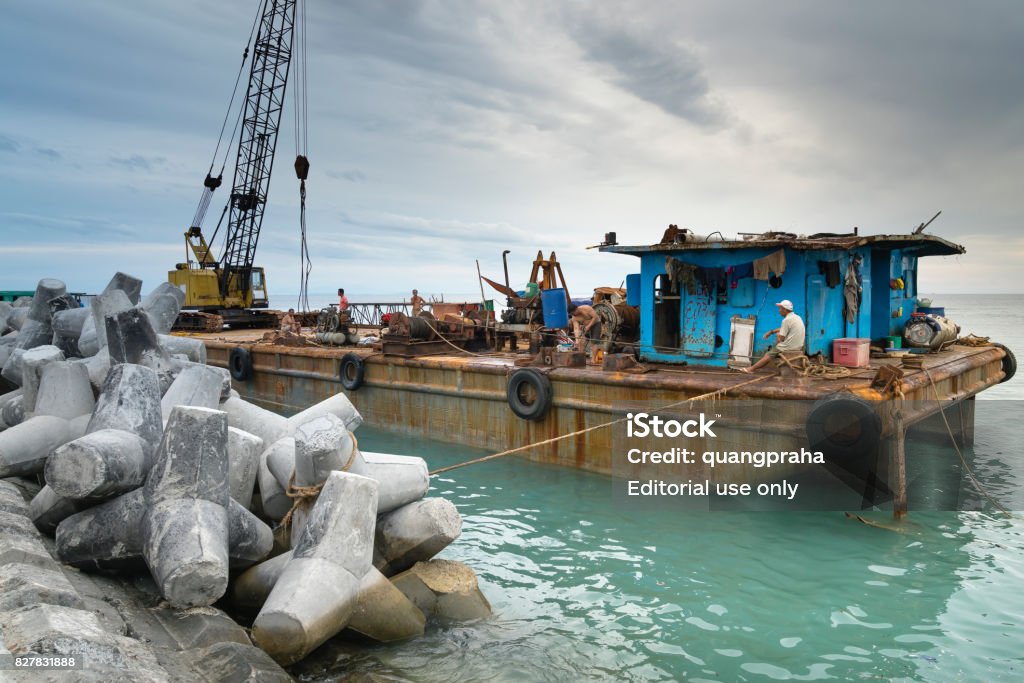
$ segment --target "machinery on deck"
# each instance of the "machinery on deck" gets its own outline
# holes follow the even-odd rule
[[[219,330],[223,324],[235,327],[277,327],[278,314],[267,310],[268,300],[264,271],[254,263],[270,181],[296,32],[296,8],[299,0],[264,0],[255,24],[248,87],[235,124],[235,131],[240,129],[232,190],[213,236],[207,243],[201,227],[213,193],[222,184],[224,164],[219,175],[214,178],[213,170],[249,52],[247,45],[214,156],[191,227],[185,232],[186,260],[168,273],[168,281],[185,291],[184,308],[175,328],[210,331]],[[305,180],[310,166],[302,148],[295,163],[304,210]],[[216,239],[226,214],[228,218],[223,250],[219,259],[215,257],[210,246]],[[304,101],[296,96],[296,107],[304,111]],[[224,163],[231,147],[230,143],[225,146]],[[304,140],[304,134],[297,131],[296,140]],[[300,61],[304,59],[299,39]]]

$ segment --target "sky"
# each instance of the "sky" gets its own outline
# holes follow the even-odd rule
[[[670,222],[704,234],[766,231],[891,233],[909,231],[942,210],[929,232],[966,245],[967,255],[926,259],[920,277],[921,292],[1024,292],[1024,68],[1024,15],[1018,2],[677,2],[302,0],[306,4],[308,136],[307,230],[312,261],[311,292],[330,292],[341,286],[357,298],[385,292],[477,292],[476,259],[485,275],[502,280],[501,252],[508,248],[512,285],[523,286],[536,251],[556,252],[575,297],[597,286],[617,285],[639,266],[635,257],[587,250],[612,230],[625,245],[655,243]],[[117,269],[142,277],[148,290],[185,257],[184,234],[192,219],[258,2],[254,0],[35,2],[6,5],[0,40],[0,210],[0,289],[30,289],[40,277],[60,277],[75,291],[97,292]],[[295,135],[289,96],[258,254],[273,294],[298,292],[300,268]],[[216,196],[205,231],[211,233],[228,194],[225,186]]]

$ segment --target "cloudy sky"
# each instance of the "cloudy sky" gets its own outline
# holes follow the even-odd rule
[[[931,232],[966,245],[967,256],[926,261],[921,290],[935,292],[1024,291],[1024,190],[1024,15],[1019,2],[589,2],[302,0],[308,2],[309,218],[314,292],[345,286],[349,293],[476,292],[475,261],[500,280],[502,249],[510,249],[512,277],[522,285],[536,250],[557,251],[574,293],[621,282],[636,259],[584,249],[613,229],[626,244],[655,242],[670,221],[702,233],[783,229],[799,233],[860,229],[865,233],[907,231],[942,210]],[[7,4],[0,33],[5,65],[0,74],[0,288],[28,288],[41,276],[60,276],[75,290],[96,291],[119,268],[155,284],[184,256],[183,233],[190,223],[258,1],[38,1]],[[258,260],[267,268],[272,293],[296,292],[299,276],[298,189],[291,166],[295,151],[290,111],[286,111]],[[228,191],[223,188],[210,213],[216,219]]]

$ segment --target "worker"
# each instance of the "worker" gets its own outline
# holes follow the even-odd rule
[[[295,316],[295,310],[291,307],[281,320],[281,331],[296,334],[301,334],[301,325]]]
[[[349,307],[349,301],[347,297],[343,288],[339,288],[338,291],[339,303],[338,308],[339,312],[347,311]]]
[[[572,323],[577,349],[583,351],[587,340],[596,340],[600,338],[601,328],[601,319],[592,306],[588,305],[576,305],[570,303],[567,309],[570,315],[570,322]]]
[[[782,355],[788,357],[802,355],[804,351],[805,339],[806,334],[804,321],[793,311],[794,307],[792,302],[787,299],[775,304],[783,320],[780,326],[763,334],[763,339],[768,340],[772,335],[776,335],[776,342],[762,358],[749,368],[739,368],[743,372],[749,373],[766,365],[769,361]]]
[[[414,316],[418,316],[422,310],[425,303],[426,303],[424,299],[418,295],[418,289],[413,289],[410,301],[412,309],[412,313]]]

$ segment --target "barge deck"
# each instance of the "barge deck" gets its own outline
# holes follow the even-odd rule
[[[870,385],[879,367],[900,363],[892,358],[872,359],[870,367],[852,370],[849,376],[836,379],[777,375],[766,369],[752,385],[750,375],[711,367],[648,364],[638,371],[607,371],[595,366],[573,368],[537,367],[551,383],[551,406],[543,420],[522,420],[510,408],[507,395],[508,379],[521,355],[510,353],[456,353],[409,358],[388,356],[364,347],[283,346],[256,342],[257,332],[230,331],[213,335],[196,334],[206,345],[209,364],[227,368],[232,349],[243,346],[251,358],[252,374],[234,386],[244,398],[279,412],[296,412],[343,390],[371,425],[392,432],[437,439],[495,451],[545,441],[607,423],[634,406],[649,408],[715,392],[729,398],[813,402],[842,391],[872,401],[887,399]],[[963,406],[968,406],[966,430],[973,424],[972,397],[1003,380],[1003,350],[996,346],[955,346],[925,355],[922,369],[906,369],[902,382],[908,427],[938,412],[940,406],[960,405],[955,418],[965,420]],[[613,429],[596,429],[527,451],[524,456],[537,461],[605,473],[612,473]],[[346,354],[357,354],[363,361],[363,381],[356,391],[344,391],[341,383],[341,360]]]

